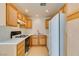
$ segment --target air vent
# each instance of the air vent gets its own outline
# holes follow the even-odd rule
[[[46,3],[40,3],[40,6],[46,6]]]

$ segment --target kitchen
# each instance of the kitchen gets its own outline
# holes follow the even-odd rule
[[[50,50],[48,49],[49,29],[49,20],[52,19],[53,16],[59,12],[59,10],[65,5],[63,4],[54,3],[56,4],[47,3],[49,4],[43,3],[35,3],[37,4],[28,3],[30,4],[26,3],[0,3],[0,10],[1,8],[0,13],[1,13],[0,16],[3,16],[0,19],[1,19],[0,22],[0,56],[49,56],[49,52]]]

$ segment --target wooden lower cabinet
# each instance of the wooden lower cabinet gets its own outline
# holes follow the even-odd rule
[[[45,35],[32,35],[30,39],[30,46],[38,46],[38,45],[42,46],[46,46],[47,44],[47,36]]]
[[[47,36],[45,35],[40,35],[39,38],[39,44],[42,45],[46,45],[47,43]]]
[[[14,5],[8,4],[6,4],[6,25],[9,26],[17,27],[17,10],[12,6]]]
[[[24,56],[25,54],[25,41],[23,41],[17,45],[17,56]]]
[[[32,46],[38,45],[38,36],[36,35],[32,35],[31,38],[31,45],[34,45]]]

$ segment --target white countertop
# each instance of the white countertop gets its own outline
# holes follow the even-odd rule
[[[14,38],[6,40],[0,40],[0,44],[17,44],[29,37],[30,36],[27,36],[23,38]]]
[[[32,35],[35,35],[33,33],[29,33],[31,34],[27,34],[29,35],[23,38],[15,38],[4,40],[0,40],[0,45],[3,44],[17,44],[21,42],[27,38]]]

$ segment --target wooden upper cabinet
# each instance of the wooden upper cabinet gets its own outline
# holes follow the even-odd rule
[[[46,46],[47,44],[47,36],[45,35],[33,35],[31,36],[30,37],[30,46]]]
[[[25,23],[20,25],[22,26],[19,27],[24,28],[22,27],[28,28],[26,29],[32,28],[32,21],[29,17],[22,14],[23,13],[18,12],[17,14],[17,18],[23,22]]]
[[[32,20],[28,20],[27,24],[28,28],[32,28]]]
[[[69,16],[74,14],[75,13],[79,12],[79,3],[72,3],[74,4],[70,3],[68,4],[66,4],[65,8],[66,12],[66,16]]]
[[[12,5],[8,4],[6,6],[7,11],[6,9],[7,14],[6,17],[7,15],[6,25],[8,26],[12,26],[16,27],[17,25],[17,11]]]
[[[27,16],[26,16],[17,9],[14,5],[10,4],[6,4],[6,13],[7,11],[6,15],[7,19],[6,20],[6,25],[9,26],[13,26],[18,27],[18,26],[22,28],[28,28],[26,29],[32,28],[32,20]],[[20,19],[21,22],[19,22]]]
[[[49,21],[47,19],[45,22],[45,28],[48,29],[49,27]]]
[[[23,18],[25,22],[25,26],[27,29],[32,28],[32,20],[28,17],[26,16]]]
[[[23,16],[22,21],[26,23],[27,22],[26,17],[27,16]]]
[[[25,28],[28,28],[26,29],[32,28],[32,20],[26,16],[25,17],[24,15],[23,20],[25,23]]]
[[[23,20],[23,15],[19,12],[17,12],[17,17],[19,20]]]
[[[25,24],[25,28],[28,28],[28,20]]]

